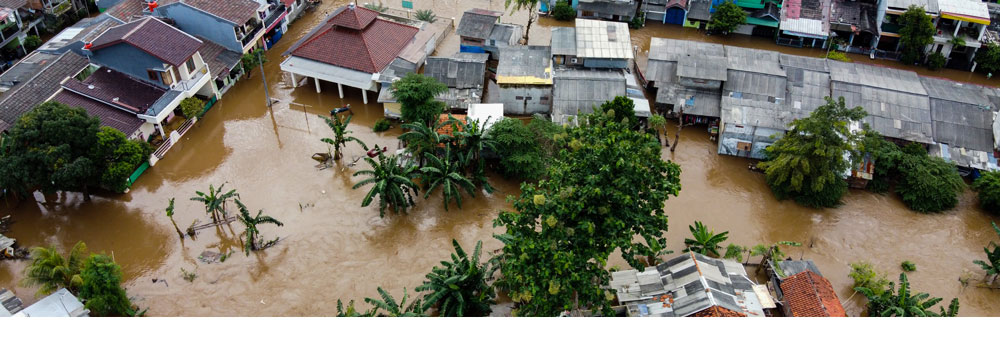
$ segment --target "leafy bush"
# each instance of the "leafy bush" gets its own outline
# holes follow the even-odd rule
[[[978,192],[978,196],[981,207],[986,210],[995,214],[1000,214],[1000,172],[986,171],[973,183],[973,188]]]
[[[852,62],[852,60],[848,57],[847,57],[845,53],[833,50],[832,50],[827,53],[827,58],[830,59],[843,62]]]
[[[384,118],[377,120],[373,127],[373,131],[376,132],[383,132],[389,130],[391,127],[391,122],[388,120]]]
[[[27,52],[29,53],[33,51],[42,45],[43,41],[38,36],[32,35],[28,35],[24,40],[22,44]]]
[[[564,0],[559,0],[553,8],[552,13],[553,17],[557,20],[562,21],[570,21],[576,19],[576,12],[568,2]]]
[[[194,117],[200,117],[203,115],[205,104],[201,99],[194,97],[188,97],[180,102],[180,107],[182,114],[185,118],[190,119]]]
[[[613,100],[604,102],[601,106],[601,110],[605,112],[614,111],[614,118],[616,122],[621,122],[622,120],[627,118],[631,127],[634,127],[638,125],[638,120],[635,115],[635,104],[630,98],[623,96],[616,96]]]
[[[912,143],[903,150],[902,158],[897,169],[901,175],[901,179],[896,186],[896,190],[902,197],[905,204],[912,209],[919,212],[928,213],[938,212],[954,208],[958,202],[958,193],[964,189],[964,183],[957,171],[956,167],[940,158],[928,156],[920,144]]]
[[[415,17],[419,20],[432,23],[436,21],[436,14],[434,14],[432,10],[426,9],[428,10],[418,10],[416,11],[416,15]]]
[[[928,68],[931,70],[937,70],[943,68],[946,62],[946,59],[943,54],[939,52],[936,52],[928,56]]]
[[[849,264],[852,270],[848,275],[854,280],[853,287],[858,288],[860,287],[870,289],[876,295],[880,295],[888,288],[889,282],[887,279],[885,274],[881,274],[875,271],[873,266],[867,262],[857,262]]]
[[[991,73],[1000,71],[1000,45],[994,42],[990,42],[983,45],[978,51],[975,57],[975,60],[978,65],[976,69],[979,71],[986,73]]]
[[[500,172],[506,176],[529,180],[539,179],[543,176],[554,151],[554,136],[562,130],[559,126],[547,120],[541,119],[535,119],[526,125],[523,121],[511,118],[505,118],[493,125],[490,130],[489,135],[495,143],[497,153],[500,157]]]
[[[629,27],[632,29],[639,29],[644,27],[645,21],[645,15],[644,13],[640,13],[640,14],[633,18],[629,23]]]
[[[915,271],[917,270],[916,265],[912,261],[906,260],[901,263],[901,267],[904,271],[909,272]]]
[[[85,307],[90,310],[93,316],[134,316],[136,313],[125,291],[121,286],[122,280],[121,268],[109,256],[93,254],[85,261],[80,275],[83,281],[79,294],[80,298],[85,299]]]

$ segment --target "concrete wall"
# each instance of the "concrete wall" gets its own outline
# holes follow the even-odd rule
[[[104,65],[115,70],[128,74],[136,78],[152,82],[149,78],[147,71],[149,69],[160,69],[164,68],[164,62],[161,60],[145,52],[125,43],[120,43],[115,45],[93,51],[93,55],[90,58],[92,62]],[[166,88],[161,82],[155,82],[156,85]]]
[[[500,101],[490,103],[504,103],[504,114],[520,114],[549,113],[551,110],[552,94],[552,90],[551,86],[509,86],[501,85],[498,91]],[[521,99],[516,98],[521,97]]]
[[[588,68],[603,68],[624,69],[628,68],[628,59],[606,59],[588,58],[583,60],[584,66]]]
[[[198,35],[208,39],[228,49],[239,53],[243,53],[243,45],[237,38],[234,28],[234,24],[216,17],[194,9],[182,4],[178,3],[160,7],[155,10],[157,14],[173,19],[176,23],[176,26],[185,32],[192,35]]]

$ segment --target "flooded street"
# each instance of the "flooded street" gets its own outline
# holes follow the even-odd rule
[[[368,168],[364,162],[319,171],[310,155],[328,150],[320,139],[332,134],[320,117],[332,108],[351,103],[355,113],[349,129],[367,144],[397,149],[398,127],[377,135],[371,128],[382,115],[381,104],[362,104],[359,90],[345,88],[346,99],[338,98],[336,85],[325,83],[319,95],[311,84],[293,90],[282,83],[279,66],[282,52],[323,19],[325,13],[347,2],[326,0],[320,8],[295,22],[285,38],[266,54],[270,61],[264,65],[270,95],[279,101],[270,110],[265,107],[264,89],[258,69],[230,90],[166,157],[142,176],[127,195],[100,195],[85,204],[79,194],[65,193],[0,205],[0,215],[12,213],[16,221],[8,234],[24,246],[55,245],[64,251],[78,240],[86,241],[91,252],[107,252],[122,266],[129,295],[153,316],[335,316],[337,299],[354,300],[377,296],[377,285],[400,297],[405,286],[411,293],[431,268],[450,254],[452,237],[468,248],[483,239],[485,252],[500,248],[491,223],[499,210],[509,209],[505,196],[518,193],[519,182],[490,177],[495,193],[464,200],[463,209],[443,210],[440,195],[418,200],[409,213],[379,218],[377,207],[359,208],[366,189],[352,191],[356,170]],[[730,242],[748,246],[784,240],[800,241],[804,247],[789,249],[789,257],[813,259],[834,285],[850,316],[863,311],[851,289],[848,263],[867,259],[895,280],[902,260],[914,261],[919,271],[908,273],[915,289],[946,299],[960,298],[962,316],[1000,316],[1000,293],[974,287],[984,274],[970,261],[983,258],[982,246],[997,238],[988,223],[996,219],[977,209],[975,194],[967,190],[956,210],[929,216],[908,210],[897,197],[852,190],[838,209],[814,210],[775,200],[761,174],[748,171],[748,160],[716,155],[716,145],[702,128],[684,128],[676,153],[664,150],[663,157],[681,164],[683,191],[665,204],[670,219],[669,248],[680,253],[688,226],[698,219],[716,231],[730,230]],[[194,221],[208,222],[203,206],[189,199],[195,193],[223,183],[237,190],[244,203],[284,222],[286,227],[261,226],[264,239],[282,238],[278,246],[244,257],[237,236],[244,231],[237,223],[201,231],[196,239],[179,239],[164,211],[170,198],[176,198],[175,222],[184,230]],[[691,29],[654,24],[632,32],[633,41],[647,51],[650,36],[698,39],[814,56],[823,55],[820,49],[783,48],[759,38],[705,36]],[[18,286],[26,262],[0,262],[0,287],[12,288],[27,304],[35,301],[33,289]],[[457,5],[503,10],[501,0],[450,0],[416,3],[433,7],[439,18],[461,17]],[[531,28],[530,44],[548,44],[549,25],[564,24],[544,17]],[[205,250],[235,252],[226,262],[207,264],[196,259]],[[985,83],[985,76],[964,72],[941,71],[932,74],[970,82]],[[446,56],[458,50],[458,38],[452,33],[436,52]],[[347,147],[343,165],[365,152],[353,143]],[[958,280],[964,271],[971,271],[972,284],[964,289]],[[500,20],[524,24],[528,17],[524,12]],[[183,280],[181,269],[197,274],[193,282]],[[617,256],[610,265],[627,266]],[[671,141],[677,128],[668,127]]]

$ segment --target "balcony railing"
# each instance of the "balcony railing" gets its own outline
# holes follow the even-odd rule
[[[171,86],[173,90],[184,91],[189,91],[195,89],[195,85],[207,74],[207,67],[203,66],[192,74],[192,78],[187,80],[178,81],[178,82]]]
[[[263,27],[259,22],[255,22],[253,28],[243,36],[238,36],[243,46],[246,46],[254,41],[257,34]]]
[[[264,27],[271,27],[273,23],[279,19],[285,13],[286,9],[283,4],[280,4],[274,8],[267,16],[264,21]]]

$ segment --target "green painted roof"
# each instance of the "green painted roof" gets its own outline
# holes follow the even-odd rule
[[[751,17],[747,17],[746,22],[746,24],[762,26],[771,27],[777,28],[779,26],[779,22],[773,20],[756,18]]]

